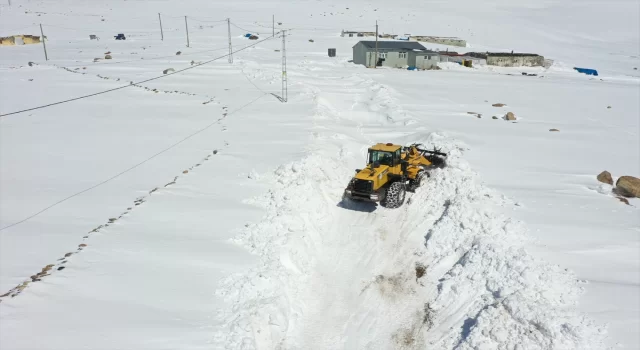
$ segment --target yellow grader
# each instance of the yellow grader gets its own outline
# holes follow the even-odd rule
[[[437,167],[444,167],[446,154],[434,149],[433,151],[420,148],[421,144],[414,144],[405,147],[389,143],[378,143],[368,149],[368,155],[367,166],[363,169],[356,169],[356,173],[349,183],[343,194],[343,198],[357,201],[378,202],[388,208],[397,208],[403,205],[407,191],[414,192],[429,175],[428,170]]]

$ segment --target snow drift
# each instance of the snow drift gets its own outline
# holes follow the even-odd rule
[[[399,348],[462,349],[534,349],[601,348],[604,331],[587,319],[569,310],[583,291],[574,275],[556,266],[551,266],[535,259],[523,249],[527,237],[524,225],[497,214],[490,207],[505,205],[507,200],[481,185],[462,157],[465,147],[434,133],[425,144],[433,144],[434,139],[450,153],[448,168],[433,171],[428,182],[408,199],[405,207],[395,210],[355,203],[341,204],[341,192],[351,173],[344,166],[344,153],[337,148],[334,155],[311,153],[302,160],[281,166],[274,172],[261,177],[261,181],[273,182],[273,188],[250,202],[266,209],[267,213],[260,223],[248,225],[235,241],[260,257],[260,265],[247,273],[229,277],[217,293],[230,301],[234,308],[222,313],[226,326],[216,339],[230,348],[255,349]]]

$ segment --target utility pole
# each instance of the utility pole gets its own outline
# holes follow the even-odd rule
[[[275,17],[276,16],[272,15],[272,37],[276,36],[275,35]]]
[[[162,14],[158,13],[160,27],[161,35],[161,39],[163,42],[163,31],[161,17],[161,15]]]
[[[43,49],[44,47],[45,60],[48,61],[48,57],[46,47],[45,41],[45,37],[43,31],[42,26],[40,23],[40,28],[42,37]]]
[[[376,19],[376,36],[375,59],[374,68],[377,68],[378,58],[378,24]]]
[[[231,35],[230,22],[230,18],[227,18],[228,26],[228,38],[229,50],[228,61],[229,63],[233,63],[233,59],[232,52],[233,54],[232,47]]]
[[[191,46],[190,45],[189,40],[189,34],[188,27],[187,16],[185,16],[185,24],[187,39],[187,47]]]
[[[287,103],[288,97],[287,74],[286,61],[286,31],[283,30],[282,33],[283,40],[282,43],[282,101]]]

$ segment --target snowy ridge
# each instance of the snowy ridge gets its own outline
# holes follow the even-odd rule
[[[602,348],[603,331],[581,316],[570,311],[581,291],[573,274],[534,259],[522,249],[526,239],[524,226],[483,208],[492,205],[502,205],[505,201],[478,183],[475,175],[461,158],[461,150],[437,135],[432,136],[450,150],[450,167],[433,173],[427,185],[411,196],[408,205],[396,211],[379,208],[368,214],[366,205],[354,204],[349,209],[337,207],[343,184],[350,174],[342,165],[341,156],[310,155],[303,160],[282,166],[264,178],[275,183],[272,190],[251,202],[267,209],[268,213],[260,223],[248,226],[235,240],[261,257],[260,266],[244,275],[230,276],[218,292],[233,302],[234,308],[227,315],[229,338],[219,334],[218,340],[233,349],[370,348],[503,349],[572,349]],[[426,266],[426,275],[417,279],[413,268],[418,265]]]
[[[462,172],[462,181],[453,183],[457,194],[450,199],[442,216],[426,236],[426,249],[418,254],[424,257],[423,263],[436,273],[437,295],[427,309],[430,324],[437,325],[430,329],[428,338],[437,340],[438,348],[479,349],[601,349],[604,332],[589,320],[570,311],[571,307],[575,306],[582,291],[572,273],[535,259],[524,250],[525,229],[521,224],[483,209],[477,204],[495,201],[482,199],[482,188],[473,184],[473,177]],[[452,174],[441,173],[434,177],[433,191],[445,186]],[[452,257],[459,258],[452,267],[449,263]],[[439,272],[449,267],[443,276]]]

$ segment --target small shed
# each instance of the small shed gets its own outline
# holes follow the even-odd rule
[[[413,41],[426,42],[439,44],[452,46],[467,47],[467,41],[460,38],[454,37],[424,36],[426,35],[412,35],[407,39]]]
[[[369,37],[369,36],[373,37],[377,36],[375,32],[361,31],[348,31],[342,30],[341,35],[341,37]]]
[[[0,45],[5,46],[12,45],[16,45],[35,44],[40,43],[40,36],[30,35],[14,35],[12,36],[4,37],[0,37]]]
[[[24,44],[35,44],[40,43],[40,36],[28,35],[23,35],[23,40]]]
[[[482,59],[482,58],[459,54],[457,55],[443,54],[445,53],[440,52],[442,60],[442,62],[452,62],[467,66],[486,65],[486,59]]]
[[[0,37],[0,45],[5,46],[15,45],[15,37],[13,36],[9,36],[7,37]]]
[[[434,51],[429,50],[425,50],[415,51],[415,49],[411,56],[415,57],[415,67],[419,69],[429,70],[432,69],[436,69],[438,64],[441,60],[439,53]]]
[[[494,52],[478,53],[472,52],[467,54],[468,56],[485,59],[487,65],[506,67],[520,67],[527,66],[525,67],[544,66],[545,62],[544,57],[537,54],[528,53],[500,52]]]

